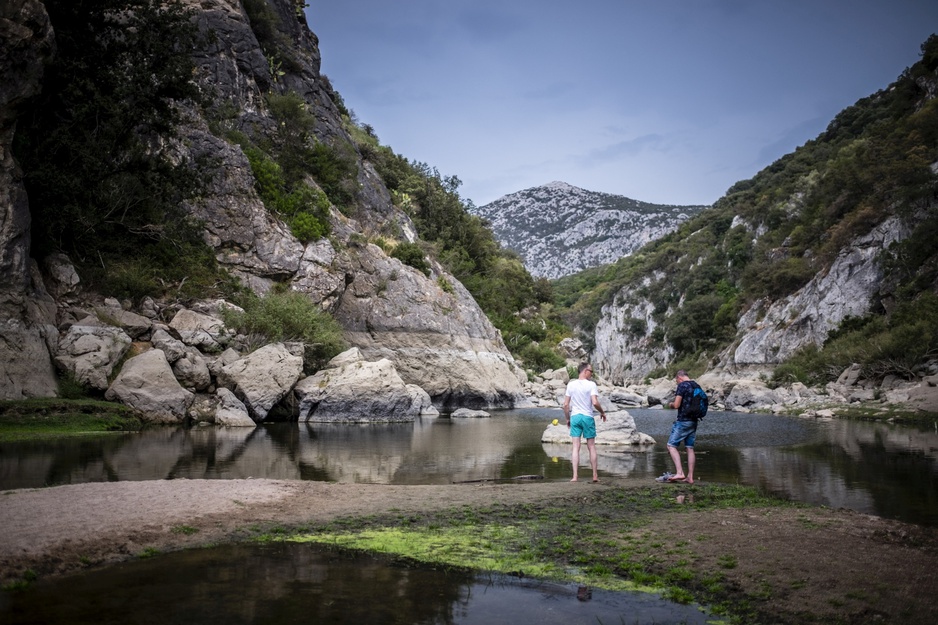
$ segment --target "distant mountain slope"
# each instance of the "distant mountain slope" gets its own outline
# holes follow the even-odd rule
[[[653,240],[675,230],[679,224],[707,207],[663,205],[645,203],[622,196],[585,190],[562,182],[553,182],[507,195],[489,204],[474,209],[474,213],[489,221],[498,241],[519,254],[531,275],[553,279],[576,273],[585,269],[614,262]]]

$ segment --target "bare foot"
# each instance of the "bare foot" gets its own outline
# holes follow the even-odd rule
[[[570,480],[572,482],[576,482],[578,481],[577,477],[575,477]]]
[[[688,476],[685,481],[689,484],[693,484],[694,483],[694,479],[692,477]]]

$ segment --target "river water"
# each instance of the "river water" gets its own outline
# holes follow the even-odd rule
[[[472,419],[431,418],[409,423],[372,425],[276,424],[254,428],[154,428],[140,432],[48,441],[0,444],[0,490],[95,481],[171,479],[215,479],[264,478],[395,484],[443,484],[536,475],[551,480],[570,479],[570,445],[542,444],[539,439],[550,421],[563,415],[553,408],[493,412],[492,418]],[[938,526],[938,424],[910,427],[889,424],[712,411],[699,427],[696,447],[698,480],[747,484],[794,500],[857,511],[929,526]],[[639,430],[655,438],[657,444],[646,453],[598,446],[600,476],[652,478],[672,468],[664,446],[674,415],[672,410],[630,409]]]
[[[409,566],[376,556],[337,551],[306,544],[242,544],[168,554],[32,584],[24,591],[0,593],[0,623],[83,623],[236,624],[345,623],[466,625],[496,623],[535,625],[590,623],[704,623],[713,618],[702,606],[677,604],[648,593],[614,593],[549,582]],[[421,419],[414,423],[370,425],[278,424],[249,429],[155,428],[143,432],[37,442],[0,444],[0,490],[94,481],[265,478],[401,484],[443,484],[536,475],[552,481],[570,478],[569,445],[541,444],[541,435],[551,420],[562,416],[558,409],[498,411],[489,419]],[[746,484],[794,500],[857,511],[928,526],[938,526],[938,423],[914,428],[885,424],[712,411],[697,430],[698,481]],[[639,430],[656,438],[656,445],[643,453],[599,446],[600,477],[653,478],[671,468],[665,445],[674,411],[631,409]]]

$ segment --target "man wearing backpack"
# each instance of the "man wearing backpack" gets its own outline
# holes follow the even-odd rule
[[[691,380],[684,370],[679,370],[676,375],[677,388],[674,399],[668,406],[678,410],[677,417],[673,425],[667,444],[668,451],[675,465],[675,474],[668,477],[663,481],[672,482],[685,482],[690,484],[694,483],[695,456],[694,445],[698,421],[706,412],[706,396],[703,391],[695,381]],[[678,447],[683,441],[688,459],[688,472],[684,473]],[[694,398],[703,396],[702,407],[700,401]]]

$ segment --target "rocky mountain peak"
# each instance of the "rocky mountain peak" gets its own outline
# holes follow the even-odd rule
[[[630,254],[643,245],[676,229],[680,222],[708,207],[651,204],[619,195],[586,190],[561,181],[554,182],[512,193],[474,210],[476,214],[489,222],[496,237],[501,244],[517,252],[532,275],[553,279],[612,262]]]

